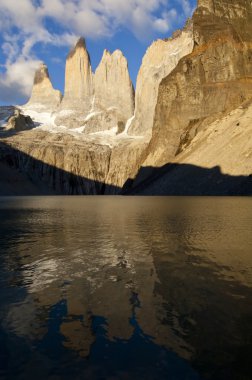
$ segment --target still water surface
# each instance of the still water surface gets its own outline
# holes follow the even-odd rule
[[[252,198],[197,198],[156,197],[149,198],[125,197],[20,197],[16,198],[0,198],[0,221],[1,225],[0,246],[0,378],[11,380],[105,379],[158,380],[231,379],[243,380],[252,379]]]

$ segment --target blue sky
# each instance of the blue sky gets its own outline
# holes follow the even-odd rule
[[[122,50],[128,61],[130,73],[134,86],[143,55],[152,41],[158,38],[165,38],[171,36],[176,29],[181,28],[196,6],[196,0],[0,0],[0,104],[24,104],[29,96],[33,80],[34,72],[42,60],[47,64],[54,87],[63,91],[64,87],[64,75],[65,59],[70,49],[81,35],[85,37],[91,58],[93,72],[96,68],[105,48],[111,51],[118,49]]]

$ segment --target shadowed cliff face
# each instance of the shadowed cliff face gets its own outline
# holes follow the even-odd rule
[[[147,167],[141,168],[138,174],[139,178],[148,178],[139,184],[135,183],[133,189],[129,190],[129,194],[140,195],[172,195],[190,196],[195,195],[199,196],[204,195],[214,196],[219,195],[252,195],[252,176],[232,176],[222,173],[221,168],[220,167],[206,168],[188,164],[167,164],[160,168]],[[125,186],[123,191],[127,194],[127,187],[131,185],[129,181]]]
[[[118,194],[128,178],[132,178],[134,174],[139,169],[138,164],[141,160],[141,154],[144,149],[142,144],[126,140],[122,144],[112,147],[108,145],[99,144],[99,140],[95,143],[92,141],[82,140],[78,140],[69,135],[57,134],[50,134],[40,131],[32,130],[28,135],[26,132],[14,134],[3,131],[0,135],[0,163],[6,166],[19,169],[29,180],[39,185],[42,180],[50,190],[52,190],[58,194],[79,195]],[[3,183],[13,182],[14,174],[8,178],[6,167]],[[4,195],[9,195],[6,191]],[[21,194],[25,193],[21,190]]]
[[[138,175],[140,184],[130,179],[130,166],[125,162],[121,177],[117,174],[122,167],[109,166],[114,154],[120,155],[122,151],[112,152],[108,148],[100,149],[98,155],[94,149],[89,151],[87,146],[83,152],[70,146],[67,150],[63,147],[38,149],[34,146],[32,150],[25,152],[11,146],[8,142],[0,142],[0,195],[43,195],[47,194],[82,195],[95,195],[102,194],[114,195],[121,194],[130,195],[134,194],[151,195],[252,195],[252,176],[232,176],[222,173],[219,167],[209,168],[204,168],[188,164],[168,164],[161,168],[147,167],[141,168]],[[119,185],[111,185],[120,179]],[[136,161],[139,161],[139,157],[136,150]],[[127,179],[123,174],[129,172]],[[50,156],[53,165],[48,162]],[[63,163],[69,161],[72,166]],[[101,169],[97,171],[98,164]],[[148,180],[140,181],[144,178]]]
[[[235,2],[218,0],[220,1],[199,1],[199,6],[195,12],[193,18],[194,37],[195,45],[193,52],[181,60],[174,71],[161,82],[155,114],[152,139],[150,145],[146,165],[162,165],[174,158],[180,149],[186,134],[189,140],[195,136],[198,126],[204,119],[212,121],[224,113],[236,108],[243,102],[252,97],[252,5],[250,1],[241,1]]]

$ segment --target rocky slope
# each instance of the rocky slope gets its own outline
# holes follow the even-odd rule
[[[83,39],[79,41],[67,59],[66,70],[66,87],[63,102],[51,112],[35,114],[32,110],[23,110],[42,126],[14,135],[1,135],[1,161],[19,168],[34,178],[40,178],[56,192],[70,194],[116,194],[120,193],[173,194],[252,194],[251,177],[252,169],[251,154],[252,149],[251,132],[252,64],[252,1],[210,0],[199,0],[197,8],[191,20],[183,31],[176,33],[172,39],[156,42],[148,49],[138,76],[136,92],[135,112],[133,108],[134,92],[129,78],[126,60],[120,52],[105,53],[94,77],[91,71],[90,60]],[[115,77],[120,79],[120,86],[115,86]]]
[[[150,168],[141,168],[143,174],[139,173],[139,177],[144,177],[144,171],[149,170],[149,177],[144,181],[136,186],[133,192],[134,194],[157,195],[231,195],[239,194],[242,195],[252,195],[252,100],[237,108],[211,123],[205,128],[198,132],[196,137],[192,140],[191,144],[172,161],[173,163],[156,169]]]

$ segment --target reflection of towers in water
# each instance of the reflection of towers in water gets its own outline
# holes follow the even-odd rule
[[[62,201],[56,199],[51,206],[50,202],[44,210],[34,208],[27,217],[33,242],[21,239],[19,244],[22,266],[23,280],[27,293],[27,303],[30,307],[29,325],[39,325],[42,319],[47,320],[50,308],[64,299],[66,303],[67,315],[61,318],[60,333],[64,336],[63,345],[78,352],[83,356],[87,356],[91,345],[95,340],[92,324],[92,315],[105,317],[107,324],[107,335],[110,340],[117,338],[128,340],[132,335],[134,328],[130,322],[132,315],[132,293],[137,293],[141,307],[136,309],[136,318],[142,330],[160,344],[170,344],[177,339],[167,325],[163,324],[164,310],[163,299],[155,290],[158,280],[153,262],[152,246],[158,239],[160,226],[155,224],[155,217],[151,227],[155,233],[151,237],[145,207],[138,209],[137,202],[123,208],[124,212],[120,213],[113,203],[108,201],[104,202],[97,208],[92,200],[83,208],[73,198],[66,207],[62,207]],[[22,306],[15,315],[15,325],[22,314]],[[29,329],[29,337],[35,336],[35,332],[28,325],[23,333]],[[39,338],[36,333],[36,339],[43,339],[47,332],[43,329]],[[24,328],[25,321],[21,324]]]
[[[218,229],[227,233],[234,216],[215,207],[204,208],[205,198],[192,206],[185,199],[169,202],[160,198],[149,204],[149,198],[141,199],[119,200],[103,198],[101,203],[95,199],[90,199],[83,205],[76,199],[69,200],[63,207],[61,200],[55,200],[53,206],[44,210],[36,209],[25,214],[30,230],[28,237],[16,241],[15,250],[19,252],[19,259],[10,264],[22,269],[23,281],[26,291],[26,302],[16,310],[7,316],[9,323],[18,334],[27,336],[31,339],[44,340],[47,334],[45,330],[46,324],[41,322],[50,318],[50,310],[62,300],[65,300],[66,310],[60,321],[59,332],[63,337],[62,344],[82,356],[88,356],[90,348],[96,340],[93,324],[94,316],[103,317],[106,322],[106,335],[108,340],[112,341],[117,337],[128,341],[134,332],[132,322],[132,294],[136,294],[140,305],[134,309],[136,321],[146,335],[151,336],[156,343],[170,348],[181,356],[188,358],[196,351],[209,346],[214,351],[214,335],[210,325],[213,320],[218,321],[218,316],[225,316],[222,324],[214,326],[215,330],[229,338],[232,322],[229,317],[237,306],[246,313],[248,306],[245,299],[237,299],[227,294],[230,289],[224,279],[219,276],[223,268],[222,261],[225,257],[226,269],[233,261],[233,257],[227,255],[224,235],[214,241]],[[247,265],[251,261],[240,255],[241,265]],[[202,245],[202,239],[206,240],[206,250],[199,249]],[[242,223],[242,218],[236,213],[237,223]],[[201,336],[196,335],[198,330],[207,332]],[[22,217],[15,223],[21,223],[25,216],[22,212]],[[6,255],[6,259],[10,263],[12,255]],[[238,280],[239,267],[233,281]],[[250,241],[247,236],[240,232],[240,236]],[[234,237],[229,238],[235,248]],[[228,215],[227,219],[221,217],[221,213]]]

